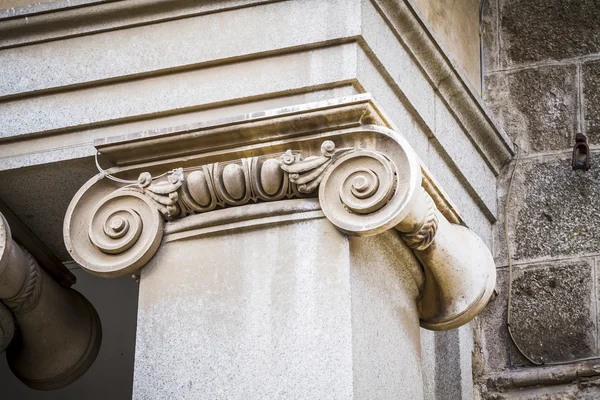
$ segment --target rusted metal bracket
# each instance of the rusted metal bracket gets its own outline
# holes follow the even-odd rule
[[[575,144],[573,148],[572,161],[572,166],[573,170],[581,169],[586,171],[590,169],[590,161],[589,146],[587,141],[587,137],[582,133],[577,133],[576,135]]]

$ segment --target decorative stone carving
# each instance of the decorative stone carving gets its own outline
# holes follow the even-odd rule
[[[422,325],[430,329],[450,329],[468,322],[483,308],[491,296],[495,281],[495,267],[490,252],[475,234],[458,225],[460,218],[449,202],[437,188],[429,175],[424,176],[416,154],[400,135],[382,126],[362,125],[362,121],[377,122],[377,116],[369,107],[359,113],[352,106],[341,111],[354,118],[359,117],[361,122],[348,125],[339,114],[329,118],[342,126],[328,125],[316,134],[312,131],[322,120],[322,115],[310,113],[297,124],[283,118],[280,125],[274,116],[271,127],[262,122],[260,135],[264,140],[251,146],[225,141],[218,149],[196,150],[196,155],[143,164],[153,170],[140,170],[135,166],[114,168],[112,173],[140,174],[137,182],[118,189],[106,182],[104,171],[81,189],[72,202],[65,220],[65,242],[75,261],[93,273],[105,276],[129,274],[142,267],[159,248],[164,230],[175,224],[178,231],[193,229],[195,223],[205,227],[235,223],[246,213],[228,213],[228,217],[221,217],[221,209],[266,202],[317,197],[324,216],[340,230],[348,235],[367,236],[395,229],[423,264],[426,278],[420,302]],[[252,143],[258,134],[250,128],[238,127],[232,137]],[[138,144],[124,144],[126,155]],[[200,220],[192,214],[212,214]],[[88,211],[89,204],[97,204],[92,211]],[[163,173],[152,179],[151,172]],[[81,231],[89,231],[89,237],[82,236]],[[308,127],[299,134],[302,123]],[[181,134],[178,140],[188,143]],[[281,126],[280,133],[273,126]],[[211,134],[203,133],[203,140]]]
[[[425,216],[418,227],[412,231],[404,232],[401,231],[401,236],[405,243],[412,249],[421,251],[427,249],[433,242],[438,227],[439,221],[437,215],[436,216],[437,209],[430,195],[424,190],[422,190],[422,199],[426,204],[426,211]]]
[[[87,228],[89,241],[92,245],[93,257],[90,257],[91,264],[89,270],[111,269],[128,272],[136,270],[147,262],[157,249],[162,236],[163,222],[160,211],[166,211],[162,215],[169,218],[168,206],[176,209],[177,205],[167,206],[155,200],[161,196],[146,189],[133,186],[129,186],[110,194],[101,200],[92,211],[91,222]],[[164,196],[160,199],[169,198]],[[149,192],[153,197],[149,196]]]
[[[91,366],[100,348],[101,336],[100,320],[94,308],[84,297],[74,290],[62,287],[43,271],[30,253],[12,240],[10,229],[4,217],[0,214],[0,298],[6,307],[12,311],[19,326],[18,332],[7,349],[7,360],[12,371],[23,383],[32,388],[42,390],[50,390],[64,387],[79,378]],[[0,350],[5,348],[6,338],[10,338],[14,329],[6,315],[7,309],[0,305]]]

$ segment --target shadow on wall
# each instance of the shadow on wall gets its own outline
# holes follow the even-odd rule
[[[131,399],[132,395],[133,373],[138,295],[139,285],[129,276],[111,279],[96,277],[78,268],[72,271],[77,277],[77,284],[72,287],[79,291],[94,305],[101,319],[103,336],[101,349],[95,362],[89,370],[77,381],[63,389],[46,392],[29,389],[16,378],[9,369],[4,354],[0,355],[0,385],[2,389],[2,400],[82,400],[120,400]]]

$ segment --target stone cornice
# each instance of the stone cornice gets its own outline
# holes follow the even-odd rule
[[[349,235],[366,236],[394,230],[414,252],[424,267],[425,280],[420,301],[421,325],[434,330],[451,329],[468,322],[483,308],[491,296],[495,281],[495,267],[490,252],[476,235],[466,228],[455,224],[459,218],[447,198],[424,171],[415,152],[401,135],[384,126],[385,120],[368,95],[271,111],[152,133],[104,140],[97,143],[97,149],[119,165],[92,178],[75,196],[67,212],[64,227],[65,245],[75,261],[90,272],[103,276],[116,276],[132,273],[143,267],[165,242],[194,238],[210,233],[325,217],[341,231]]]
[[[46,3],[17,10],[5,10],[0,17],[5,19],[0,29],[0,49],[55,40],[135,26],[150,24],[269,3],[274,1],[227,1],[211,3],[202,3],[186,0],[167,1],[163,0],[97,1],[64,2],[64,7],[49,10]],[[495,174],[510,160],[514,152],[511,141],[505,133],[496,126],[491,115],[434,36],[409,0],[371,0],[392,30],[417,61],[443,100],[450,105],[455,115]],[[359,36],[354,37],[359,43],[369,45]],[[353,40],[348,37],[338,39]]]

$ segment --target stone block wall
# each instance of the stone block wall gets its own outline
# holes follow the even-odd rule
[[[600,2],[593,0],[488,0],[485,12],[485,101],[505,130],[520,148],[518,166],[515,172],[516,159],[503,170],[498,187],[499,208],[505,210],[508,190],[512,175],[512,189],[506,214],[502,212],[495,228],[494,246],[498,272],[498,295],[478,321],[475,358],[477,390],[476,395],[483,399],[600,399],[600,358],[570,363],[571,360],[600,356],[598,317],[600,250],[600,22],[597,18]],[[592,153],[592,168],[588,171],[573,171],[571,167],[572,149],[577,131],[588,136]],[[530,358],[546,365],[536,366],[523,357],[509,338],[506,325],[509,272],[506,237],[511,243],[513,267],[512,306],[512,330],[519,345]],[[508,236],[503,228],[508,218]]]

